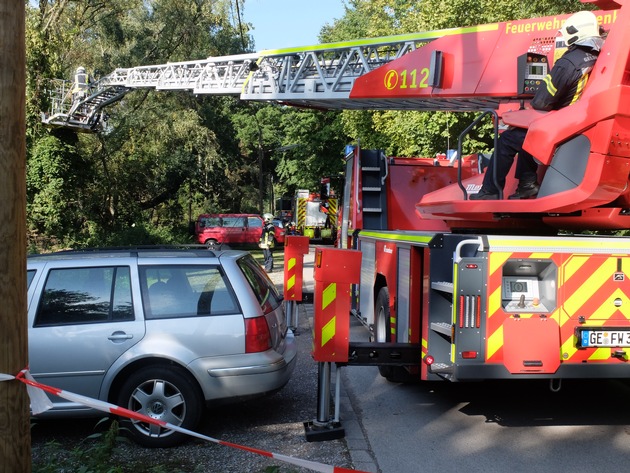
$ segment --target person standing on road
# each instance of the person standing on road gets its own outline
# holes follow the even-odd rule
[[[273,270],[273,249],[275,241],[275,228],[272,222],[273,216],[268,213],[262,214],[264,223],[261,237],[259,243],[259,247],[263,249],[264,265],[264,269],[270,274]]]

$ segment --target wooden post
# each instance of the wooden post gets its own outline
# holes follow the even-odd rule
[[[0,223],[0,373],[14,375],[27,366],[26,269],[26,201],[25,156],[25,4],[23,0],[2,0],[0,6]],[[15,380],[0,382],[0,471],[8,473],[31,471],[29,400],[24,383]]]

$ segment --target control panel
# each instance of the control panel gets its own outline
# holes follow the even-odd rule
[[[529,52],[518,57],[518,95],[534,95],[538,89],[543,85],[543,81],[547,74],[549,65],[547,56],[541,54]]]
[[[544,312],[548,312],[547,308],[541,300],[539,292],[539,280],[535,277],[508,277],[503,277],[502,292],[503,305],[506,312],[527,312],[531,313]]]

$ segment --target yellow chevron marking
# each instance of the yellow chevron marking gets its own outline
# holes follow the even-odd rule
[[[501,326],[493,334],[488,337],[488,353],[487,358],[492,357],[503,345],[503,326]]]
[[[578,350],[577,349],[575,345],[576,345],[576,338],[573,334],[562,344],[561,349],[561,354],[568,354],[568,359],[572,358]]]
[[[428,342],[427,340],[423,338],[421,341],[421,344],[424,349],[426,349],[428,346]]]
[[[290,270],[294,268],[296,264],[296,258],[290,258],[287,263],[287,269]]]
[[[618,310],[628,319],[630,319],[630,300],[626,294],[620,289],[616,289],[606,301],[598,308],[594,312],[593,316],[598,320],[609,320]],[[614,299],[620,299],[622,303],[621,307],[616,307],[614,303]],[[589,319],[589,324],[591,323],[591,319]]]
[[[504,263],[512,256],[512,253],[502,252],[491,253],[489,260],[489,276],[493,274],[496,271],[502,268]]]
[[[590,299],[612,275],[616,269],[616,260],[612,258],[609,258],[596,270],[574,294],[567,299],[564,304],[564,308],[568,314],[572,315]]]
[[[321,346],[322,347],[327,343],[335,336],[336,328],[336,318],[334,315],[331,320],[327,323],[326,323],[322,329],[322,333]]]
[[[503,326],[502,326],[494,332],[488,339],[488,343],[487,358],[491,358],[503,345]]]
[[[502,304],[502,300],[501,287],[499,287],[488,297],[488,302],[487,317],[489,318],[498,312]]]
[[[332,283],[326,287],[322,293],[322,310],[327,308],[336,298],[336,283]]]
[[[587,359],[592,360],[606,360],[610,359],[611,355],[611,351],[610,348],[599,348],[594,351],[594,353]]]
[[[630,298],[618,287],[610,297],[610,306],[619,311],[628,319],[630,319]],[[619,307],[615,307],[614,300],[618,298],[622,301],[622,305]]]
[[[567,281],[588,261],[589,257],[587,256],[579,256],[575,255],[571,256],[563,266],[564,277],[562,283]]]
[[[553,253],[549,252],[541,253],[543,252],[539,253],[532,253],[529,257],[529,258],[536,259],[550,259],[553,255]]]
[[[297,276],[293,275],[287,280],[287,288],[288,290],[292,289],[295,285],[296,281],[296,277]]]

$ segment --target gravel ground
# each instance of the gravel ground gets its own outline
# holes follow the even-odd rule
[[[345,468],[353,468],[345,439],[323,442],[306,442],[303,422],[313,420],[316,416],[317,402],[317,365],[312,359],[310,353],[312,346],[311,320],[307,319],[304,307],[299,306],[299,324],[296,338],[299,350],[299,358],[292,378],[283,390],[269,397],[209,410],[199,428],[200,433],[221,440],[265,451]],[[194,439],[187,444],[171,449],[147,449],[132,443],[122,443],[111,460],[111,467],[119,466],[125,471],[150,471],[151,466],[161,465],[162,469],[152,470],[158,472],[171,472],[280,473],[313,471],[259,455],[225,446]],[[78,448],[85,451],[91,444],[85,439],[94,432],[95,419],[84,420],[54,421],[38,421],[32,429],[32,452],[34,464],[49,461],[62,454],[64,449]],[[281,270],[282,259],[276,256],[276,272],[269,274],[273,281],[282,291],[283,277]],[[305,282],[307,289],[312,271],[309,267],[307,254],[305,261]],[[50,442],[57,442],[58,446],[51,446]],[[77,471],[72,468],[63,471]]]

